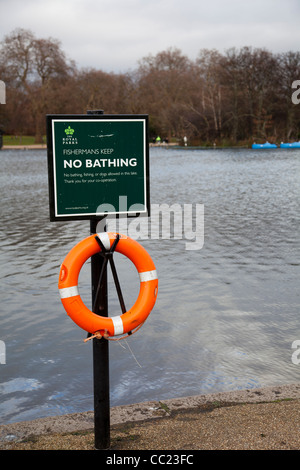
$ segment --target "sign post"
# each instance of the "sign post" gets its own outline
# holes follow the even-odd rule
[[[99,450],[108,449],[110,445],[110,407],[109,384],[109,342],[103,338],[99,339],[95,337],[92,339],[93,343],[93,378],[94,400],[94,436],[95,448]],[[91,272],[92,300],[93,312],[107,318],[108,314],[107,279],[107,271],[104,265],[104,259],[97,254],[91,257]],[[93,218],[90,223],[90,233],[95,234],[98,221]],[[98,286],[100,290],[100,298],[97,303],[96,295]],[[104,269],[101,277],[101,272],[104,267]],[[101,280],[101,286],[98,285]]]
[[[87,115],[68,116],[64,115],[47,115],[49,197],[50,205],[50,221],[58,221],[90,219],[90,234],[96,234],[98,222],[107,215],[132,217],[139,215],[150,216],[149,179],[148,120],[147,115],[105,115],[100,111],[88,111]],[[99,450],[109,449],[110,444],[110,407],[109,384],[109,345],[107,339],[94,337],[93,342],[94,415],[95,448]],[[91,276],[93,313],[108,317],[107,261],[102,253],[91,256]]]

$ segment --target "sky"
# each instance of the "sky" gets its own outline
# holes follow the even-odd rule
[[[184,54],[194,61],[202,48],[215,49],[222,53],[233,47],[240,48],[246,46],[267,49],[275,53],[300,50],[300,0],[0,0],[0,40],[17,28],[23,28],[31,31],[38,39],[45,38],[59,39],[61,47],[69,59],[74,60],[78,68],[92,68],[108,72],[123,73],[137,69],[140,59],[174,47],[178,49]]]

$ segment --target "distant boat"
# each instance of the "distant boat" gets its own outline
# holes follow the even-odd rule
[[[280,148],[300,148],[300,141],[296,142],[288,143],[283,143],[283,141],[280,145]]]
[[[263,144],[258,144],[254,143],[252,146],[252,149],[266,149],[277,148],[277,145],[276,144],[272,144],[268,142],[267,142]]]

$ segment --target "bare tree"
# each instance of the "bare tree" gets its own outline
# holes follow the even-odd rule
[[[212,50],[202,49],[196,61],[199,69],[199,78],[202,82],[202,107],[206,115],[210,114],[213,123],[214,133],[216,138],[220,138],[222,131],[222,82],[221,84],[222,76],[221,72],[222,62],[221,64],[222,56],[218,51]]]
[[[4,38],[3,42],[1,43],[0,54],[0,64],[3,71],[6,82],[9,83],[15,87],[25,87],[32,76],[33,68],[32,57],[33,59],[33,50],[34,36],[32,32],[21,28],[18,28]]]
[[[52,39],[36,39],[31,31],[21,29],[17,29],[5,37],[1,45],[1,61],[0,66],[4,71],[4,75],[9,88],[16,89],[21,89],[27,98],[35,125],[35,136],[36,142],[41,142],[45,124],[44,116],[47,110],[47,94],[54,80],[64,80],[74,69],[74,63],[68,62],[63,51],[61,50],[59,41]]]
[[[7,105],[1,109],[1,126],[17,133],[26,132],[35,135],[36,141],[40,141],[45,131],[45,113],[74,114],[86,113],[87,109],[103,109],[108,114],[145,113],[150,115],[150,132],[152,136],[159,134],[163,138],[181,138],[185,135],[198,142],[228,139],[236,143],[240,141],[271,138],[294,139],[300,137],[300,107],[291,102],[292,83],[300,78],[300,52],[289,52],[276,55],[264,49],[253,49],[249,47],[228,49],[223,55],[216,50],[201,49],[196,60],[192,61],[177,48],[171,48],[141,59],[135,71],[125,74],[108,73],[95,69],[77,69],[73,61],[67,59],[59,41],[51,38],[45,39],[36,38],[30,30],[16,29],[0,43],[0,78],[6,83]]]
[[[300,77],[300,52],[289,51],[277,55],[277,61],[279,65],[275,82],[273,85],[273,90],[276,97],[274,101],[274,114],[277,125],[282,129],[281,134],[281,140],[288,140],[292,138],[299,140],[300,134],[299,136],[300,129],[299,123],[300,119],[300,111],[299,106],[294,105],[291,100],[292,84],[294,81]]]
[[[152,116],[151,123],[153,132],[161,133],[169,139],[175,135],[182,135],[184,131],[184,123],[183,114],[186,108],[186,104],[190,97],[191,86],[190,75],[192,67],[192,62],[178,49],[170,49],[159,53],[155,56],[150,55],[143,58],[140,62],[138,72],[138,86],[136,91],[141,110],[142,109]]]

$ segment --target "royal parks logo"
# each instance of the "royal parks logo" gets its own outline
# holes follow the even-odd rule
[[[73,134],[75,134],[75,130],[69,125],[66,129],[65,127],[64,133],[65,135],[62,140],[64,145],[74,145],[78,144],[78,140],[76,136]]]

